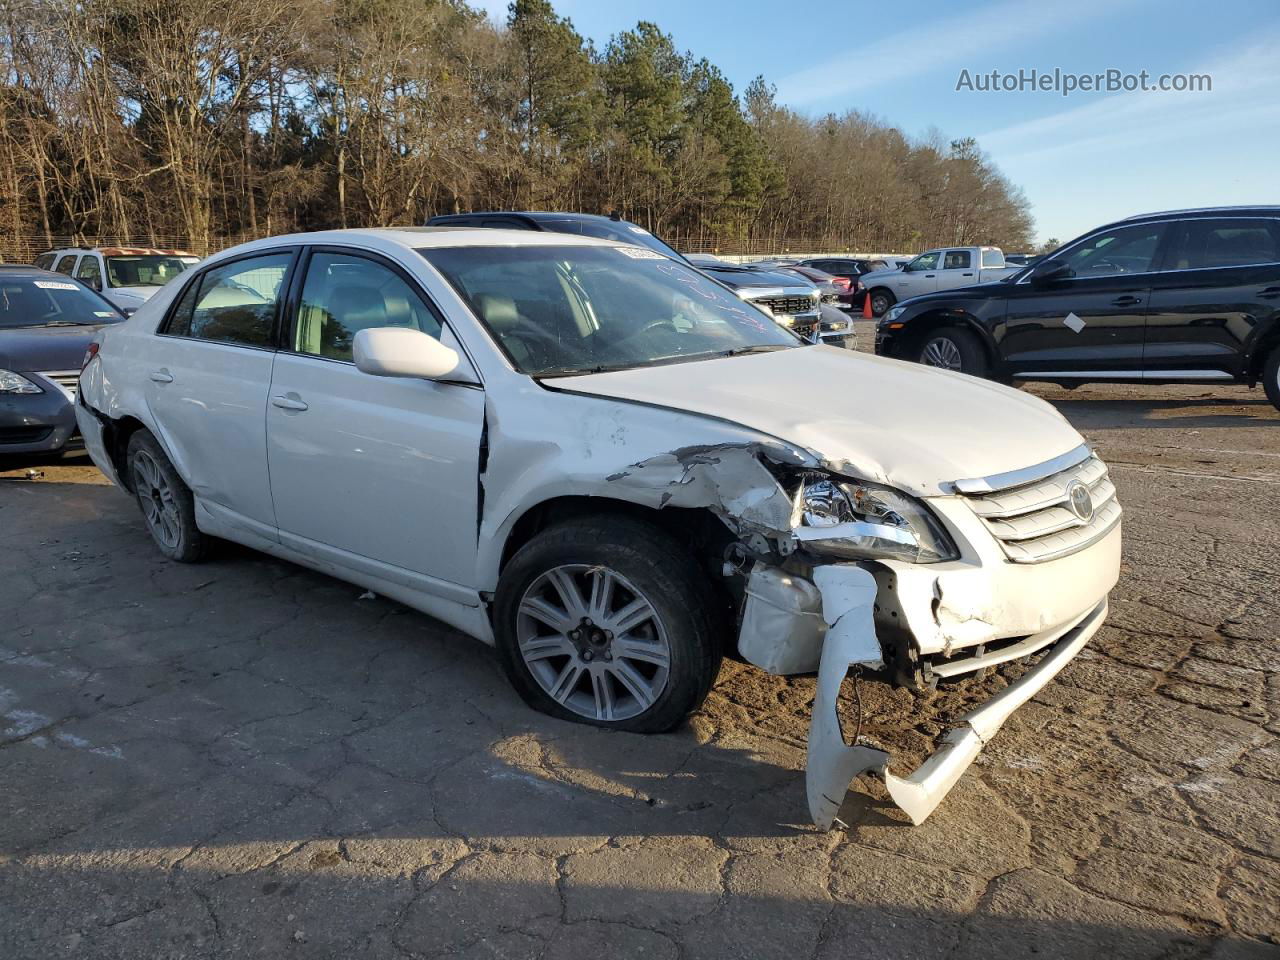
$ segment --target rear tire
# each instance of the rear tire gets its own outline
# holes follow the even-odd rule
[[[944,327],[929,332],[921,339],[915,359],[921,364],[985,378],[988,371],[987,357],[980,340],[970,331],[954,327]]]
[[[1280,411],[1280,344],[1276,344],[1272,349],[1264,365],[1263,379],[1266,396],[1275,407]]]
[[[563,720],[641,733],[670,731],[703,702],[718,674],[721,658],[715,606],[705,576],[687,550],[668,534],[648,524],[624,517],[601,516],[565,522],[542,531],[515,553],[499,580],[494,611],[497,646],[504,671],[519,694],[532,707]]]
[[[179,476],[154,436],[145,429],[139,429],[129,437],[126,462],[130,482],[152,538],[161,553],[172,560],[187,563],[199,562],[207,555],[210,539],[199,531],[194,518],[194,500],[190,490]]]

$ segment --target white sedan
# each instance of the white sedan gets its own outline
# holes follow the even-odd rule
[[[807,766],[810,810],[817,823],[830,826],[853,776],[875,772],[916,822],[927,816],[1009,714],[1050,680],[1099,627],[1119,568],[1120,510],[1104,466],[1055,410],[1034,397],[968,377],[804,342],[691,267],[643,247],[564,234],[492,230],[380,229],[305,234],[260,240],[213,256],[158,292],[128,322],[106,329],[82,372],[77,419],[95,463],[138,501],[157,548],[176,561],[198,561],[215,537],[233,540],[390,596],[497,647],[508,677],[529,704],[563,719],[646,733],[672,729],[707,696],[726,648],[775,674],[819,671]],[[885,751],[842,738],[834,697],[851,667],[920,686],[1040,652],[1034,668],[952,728],[936,754],[910,776],[892,775]]]

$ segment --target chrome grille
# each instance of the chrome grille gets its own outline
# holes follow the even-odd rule
[[[1122,511],[1105,465],[1096,455],[1089,455],[1086,459],[1053,475],[1019,486],[989,493],[966,496],[967,502],[1001,546],[1009,560],[1018,563],[1039,563],[1065,556],[1083,549],[1102,538],[1119,522]],[[1093,514],[1084,520],[1071,506],[1071,492],[1077,482],[1089,490]]]
[[[79,371],[53,371],[51,372],[41,372],[41,376],[57,384],[70,398],[74,402],[77,395]]]
[[[753,302],[766,307],[776,315],[791,315],[816,313],[818,306],[814,298],[806,296],[790,296],[788,297],[765,297],[753,300]]]

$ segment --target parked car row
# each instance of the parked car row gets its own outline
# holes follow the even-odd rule
[[[960,375],[808,342],[705,273],[630,230],[614,240],[564,231],[492,228],[333,231],[265,239],[221,252],[161,289],[128,320],[102,329],[81,376],[76,416],[93,462],[136,500],[159,551],[177,561],[197,561],[219,537],[326,572],[424,611],[495,647],[512,686],[533,706],[561,719],[645,733],[670,729],[704,700],[726,651],[777,675],[818,671],[807,775],[810,815],[829,827],[854,775],[874,772],[916,823],[927,817],[1008,715],[1054,677],[1100,627],[1119,568],[1120,510],[1105,467],[1054,409],[1032,396]],[[953,726],[934,757],[911,775],[891,772],[885,751],[841,736],[835,696],[851,667],[918,688],[1040,653],[1023,678]]]

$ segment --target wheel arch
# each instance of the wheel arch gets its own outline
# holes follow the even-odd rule
[[[1245,368],[1245,377],[1251,386],[1255,384],[1262,378],[1265,366],[1273,351],[1280,349],[1280,318],[1273,318],[1267,326],[1258,336],[1249,354]]]
[[[514,554],[542,531],[558,523],[586,517],[621,516],[649,524],[665,532],[687,547],[696,558],[723,550],[735,537],[711,509],[670,507],[659,509],[627,500],[587,495],[568,495],[549,498],[529,506],[505,526],[506,532],[492,576],[484,578],[494,585]]]
[[[943,328],[953,327],[971,332],[977,337],[985,353],[990,369],[994,370],[999,368],[1001,361],[991,336],[972,313],[954,308],[947,308],[930,311],[913,318],[897,352],[899,359],[914,359],[914,355],[927,336]]]

